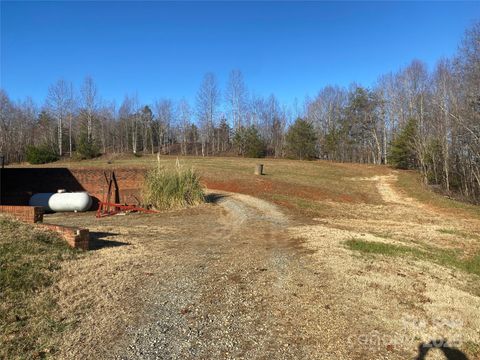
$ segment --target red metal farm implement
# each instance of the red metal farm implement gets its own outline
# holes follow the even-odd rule
[[[119,213],[132,212],[155,213],[158,211],[146,209],[135,205],[120,204],[116,203],[100,202],[99,205],[96,216],[97,218],[109,216],[114,215]]]
[[[97,219],[98,218],[109,216],[121,213],[132,212],[156,213],[156,211],[143,208],[136,205],[120,204],[120,196],[118,184],[115,175],[114,171],[111,171],[107,177],[107,173],[104,173],[105,178],[107,185],[107,194],[104,193],[103,200],[99,202],[99,206],[96,215]],[[111,200],[113,194],[114,196],[114,201]]]

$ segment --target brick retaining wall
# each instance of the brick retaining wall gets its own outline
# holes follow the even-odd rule
[[[140,198],[140,190],[143,185],[146,169],[133,168],[127,169],[116,169],[114,170],[120,193],[120,203],[137,204]],[[85,191],[90,192],[88,193],[101,201],[107,192],[107,185],[104,174],[105,170],[96,168],[92,169],[85,168],[83,169],[71,169],[72,174]]]
[[[0,213],[4,213],[20,221],[33,224],[34,222],[38,228],[51,230],[57,232],[71,247],[88,250],[90,237],[89,236],[89,230],[75,227],[42,223],[44,211],[42,207],[41,207],[6,205],[0,205]]]
[[[39,223],[43,221],[43,208],[27,206],[31,196],[36,193],[56,193],[60,188],[70,192],[81,191],[87,191],[94,199],[94,209],[97,202],[102,199],[107,190],[107,183],[105,179],[105,172],[109,173],[112,170],[106,170],[99,168],[80,168],[76,169],[60,168],[5,168],[0,170],[0,212],[9,214],[21,221],[29,223]],[[119,189],[121,203],[137,204],[145,174],[145,169],[137,168],[129,169],[114,169]],[[89,230],[80,228],[41,223],[37,225],[41,228],[52,230],[60,234],[70,246],[86,250],[89,248]]]
[[[43,221],[43,216],[44,212],[42,207],[23,206],[7,205],[0,205],[0,212],[9,214],[16,219],[28,223],[35,223]]]
[[[80,249],[85,250],[89,250],[89,240],[90,242],[89,230],[80,228],[60,225],[50,224],[41,223],[36,225],[41,229],[46,229],[57,232],[71,247]]]
[[[58,168],[5,168],[0,171],[1,181],[0,197],[2,205],[27,205],[31,196],[36,193],[42,193],[57,192],[58,189],[64,189],[68,191],[86,191],[97,201],[102,200],[107,190],[107,184],[105,178],[104,171],[111,171],[98,168],[80,168],[76,169]],[[130,169],[114,169],[120,192],[120,202],[132,204],[136,204],[138,199],[143,182],[145,173],[145,169],[135,168]]]

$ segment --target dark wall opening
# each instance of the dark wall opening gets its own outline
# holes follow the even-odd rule
[[[82,185],[78,181],[69,169],[65,168],[6,168],[2,170],[1,189],[1,200],[3,205],[27,205],[31,196],[36,193],[40,193],[57,192],[58,189],[64,189],[68,191],[86,191]]]
[[[105,176],[110,170],[106,170],[99,168],[80,168],[76,169],[60,168],[5,168],[0,170],[0,204],[5,205],[27,205],[31,196],[36,193],[41,193],[56,192],[60,189],[64,189],[69,192],[82,191],[87,191],[94,199],[94,204],[98,204],[98,201],[103,199],[107,190],[107,184]],[[134,169],[114,169],[120,193],[120,202],[132,204],[138,203],[139,195],[144,180],[145,169],[132,168]],[[112,197],[111,201],[115,201]]]

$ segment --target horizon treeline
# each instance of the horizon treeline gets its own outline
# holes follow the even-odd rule
[[[248,90],[240,70],[232,70],[223,93],[213,73],[206,73],[200,85],[193,104],[184,99],[176,101],[164,97],[150,104],[141,104],[136,96],[126,96],[120,105],[103,100],[93,78],[87,76],[79,88],[62,78],[51,85],[44,103],[38,106],[29,98],[14,103],[4,90],[0,90],[0,151],[7,163],[24,161],[28,151],[34,148],[44,148],[60,157],[74,157],[78,151],[93,156],[98,153],[155,153],[205,156],[228,155],[248,155],[244,142],[241,147],[236,140],[243,133],[253,130],[255,145],[263,147],[259,154],[275,157],[288,157],[287,134],[292,124],[298,119],[304,120],[315,130],[315,157],[335,161],[393,165],[402,168],[420,170],[426,183],[440,186],[445,192],[455,194],[473,202],[480,202],[480,21],[467,29],[454,58],[441,58],[431,72],[421,60],[414,60],[406,67],[379,77],[375,85],[370,88],[355,84],[345,87],[330,85],[323,87],[314,98],[306,98],[302,104],[291,107],[281,104],[274,94],[267,97],[255,96]]]

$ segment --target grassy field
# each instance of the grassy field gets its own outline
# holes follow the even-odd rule
[[[70,325],[55,316],[58,310],[58,305],[54,300],[51,290],[56,282],[61,263],[78,257],[78,252],[69,248],[67,244],[52,233],[36,230],[31,226],[1,217],[0,218],[0,359],[12,359],[19,358],[23,359],[42,358],[55,352],[55,337]]]
[[[480,356],[480,340],[473,314],[478,310],[478,298],[480,291],[480,208],[444,197],[425,188],[415,172],[394,170],[385,166],[334,163],[323,161],[299,161],[278,159],[215,158],[183,157],[178,159],[184,168],[194,168],[200,175],[202,183],[208,188],[251,195],[274,203],[288,216],[292,234],[301,238],[302,244],[312,251],[317,271],[329,271],[329,276],[338,280],[334,284],[347,284],[328,290],[343,296],[337,300],[349,309],[361,308],[380,324],[401,324],[400,314],[410,313],[433,322],[439,317],[447,318],[453,314],[468,325],[464,330],[466,351],[473,356]],[[92,271],[107,259],[116,265],[108,277],[95,279],[103,286],[98,293],[112,282],[113,275],[128,266],[132,254],[137,250],[142,254],[134,259],[141,269],[144,254],[151,252],[147,245],[143,245],[145,231],[171,231],[167,239],[176,236],[183,239],[179,232],[188,230],[197,235],[204,228],[206,232],[210,231],[208,221],[194,222],[196,212],[194,208],[177,216],[182,217],[182,226],[172,225],[164,216],[176,217],[175,213],[149,215],[166,222],[160,227],[151,228],[152,218],[147,216],[121,219],[114,217],[98,221],[88,215],[80,218],[57,215],[57,220],[66,225],[90,227],[100,233],[106,231],[111,233],[111,240],[126,243],[131,241],[125,234],[137,234],[138,245],[115,248],[115,262],[107,250],[86,254],[90,261],[79,260],[85,274]],[[53,167],[95,167],[109,169],[133,167],[149,168],[157,165],[156,156],[145,155],[141,157],[120,156],[76,162],[63,161],[47,165]],[[38,322],[39,326],[23,331],[27,346],[21,351],[42,351],[49,348],[48,342],[34,340],[38,333],[52,334],[61,330],[65,323],[47,320],[56,307],[43,305],[44,312],[28,319],[25,330]],[[9,253],[35,258],[35,254],[48,257],[53,269],[41,267],[40,273],[49,275],[41,288],[49,289],[55,280],[55,270],[63,259],[74,255],[57,245],[45,247],[40,236],[39,247],[26,250],[15,247]],[[23,238],[27,247],[39,235],[24,225],[17,228],[9,223],[2,223],[2,233],[12,233],[2,241],[4,247],[15,238]],[[2,336],[10,341],[12,351],[17,345],[10,322],[8,326],[2,327]],[[172,166],[177,162],[177,157],[161,156],[161,166]],[[253,173],[256,163],[264,163],[265,175],[256,177]],[[17,292],[21,298],[25,292],[26,309],[34,298],[24,289]],[[42,291],[42,301],[49,304],[48,291]],[[73,297],[76,288],[64,284]],[[91,299],[96,292],[85,288]],[[34,261],[35,270],[44,264]],[[70,265],[71,273],[75,274],[76,266]],[[132,226],[124,226],[129,219],[133,221]],[[118,290],[118,298],[121,303],[122,291]],[[190,224],[196,224],[196,229],[189,229]],[[230,227],[221,230],[227,235]],[[151,261],[156,266],[156,259],[153,255]],[[357,299],[357,294],[362,294],[362,299]],[[440,285],[437,279],[445,279]],[[313,289],[317,284],[309,284]]]
[[[334,163],[323,161],[304,161],[277,159],[258,159],[227,157],[223,158],[211,157],[188,157],[162,156],[160,160],[161,165],[171,166],[178,160],[184,167],[192,167],[200,173],[203,183],[210,188],[243,193],[263,198],[277,203],[300,213],[314,216],[322,214],[322,209],[316,208],[316,202],[321,201],[336,201],[350,203],[381,203],[381,198],[375,190],[375,185],[368,182],[356,182],[355,179],[374,176],[380,174],[387,174],[389,169],[382,166]],[[65,161],[46,165],[52,167],[98,167],[108,169],[112,168],[133,167],[149,168],[157,165],[157,157],[152,155],[145,155],[141,157],[122,156],[111,159],[102,158],[85,161]],[[265,175],[260,177],[252,175],[256,163],[263,163]]]
[[[356,180],[381,175],[389,175],[394,170],[385,166],[343,163],[336,163],[325,161],[305,161],[278,159],[259,159],[228,157],[192,157],[161,156],[160,165],[173,166],[177,160],[186,167],[192,167],[200,173],[204,184],[211,188],[248,194],[269,200],[307,216],[319,216],[329,214],[334,209],[327,209],[329,204],[318,207],[318,201],[331,201],[335,202],[381,204],[382,200],[377,191],[374,183]],[[480,207],[451,199],[431,191],[424,186],[417,172],[397,170],[398,178],[395,186],[406,195],[435,208],[451,212],[466,213],[470,216],[480,219]],[[153,155],[144,155],[140,157],[129,155],[110,156],[91,160],[77,161],[62,161],[39,166],[58,167],[98,167],[106,169],[128,167],[150,168],[157,165],[157,157]],[[253,177],[253,168],[256,163],[264,163],[265,175],[261,177]]]
[[[209,188],[246,194],[270,201],[280,206],[292,216],[304,221],[314,218],[344,218],[356,213],[365,206],[378,206],[386,203],[379,191],[377,182],[368,180],[380,176],[390,176],[395,173],[396,181],[391,185],[400,193],[438,212],[450,214],[460,218],[465,217],[480,220],[480,207],[453,200],[429,190],[422,183],[418,173],[411,171],[400,171],[384,166],[338,163],[323,161],[302,161],[279,159],[257,159],[228,157],[224,158],[210,157],[190,157],[160,156],[160,166],[171,167],[178,162],[185,168],[193,168],[200,174],[202,183]],[[53,167],[85,167],[118,168],[133,167],[150,168],[158,165],[157,157],[153,155],[145,155],[138,157],[123,155],[111,156],[84,161],[61,161],[46,165]],[[461,253],[466,249],[458,249],[461,255],[447,256],[437,254],[437,260],[452,257],[451,261],[443,260],[444,263],[456,264],[457,268],[472,269],[473,273],[478,273],[478,259],[478,248],[475,244],[473,253],[463,263]],[[457,238],[479,238],[470,231],[454,228],[448,229],[437,229],[437,233]],[[265,175],[260,177],[252,174],[256,163],[263,163]],[[373,214],[366,213],[357,215],[367,218]],[[352,208],[350,213],[345,212]]]

